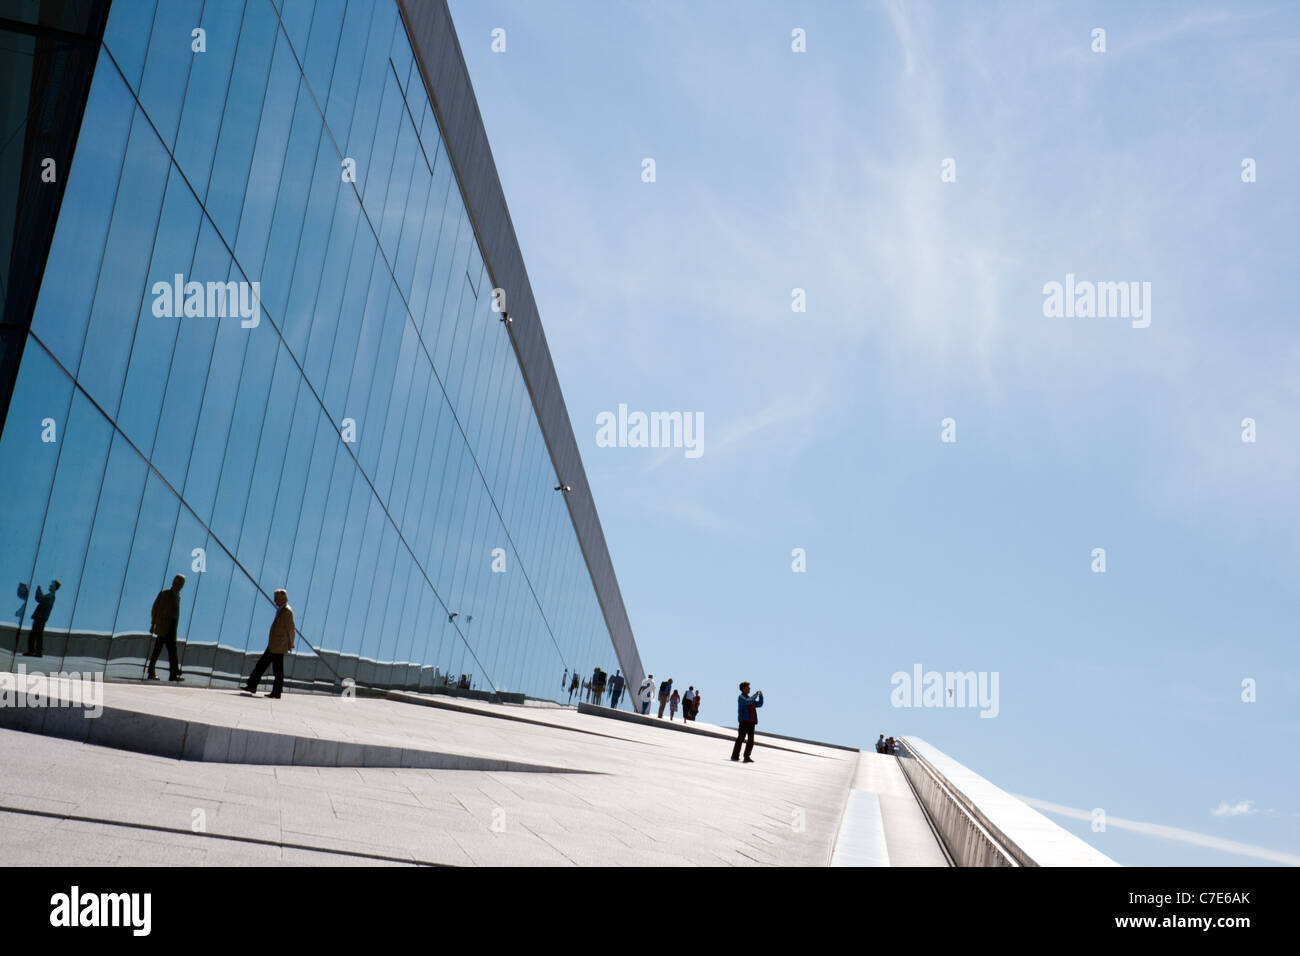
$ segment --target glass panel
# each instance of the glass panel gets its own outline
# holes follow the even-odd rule
[[[12,667],[14,649],[19,646],[20,628],[24,628],[36,602],[34,566],[46,517],[48,501],[67,423],[73,388],[72,382],[37,344],[29,343],[24,354],[0,444],[0,499],[4,504],[3,545],[0,549],[0,581],[28,583],[29,598],[22,600],[12,591],[6,591],[0,623],[0,667]]]
[[[210,679],[216,663],[225,607],[235,566],[231,556],[214,537],[208,535],[204,546],[204,566],[201,572],[187,572],[187,582],[182,592],[182,608],[188,603],[192,604],[183,657],[184,669],[187,681],[203,682]]]
[[[380,214],[380,218],[374,221],[380,232],[380,242],[390,263],[396,262],[399,240],[404,225],[413,174],[419,152],[416,133],[407,115],[404,104],[399,102],[399,112],[396,147],[391,170],[388,175],[387,194],[383,201],[377,193],[374,205],[370,206],[373,212]],[[422,156],[418,160],[418,166],[427,173]]]
[[[264,588],[272,592],[277,588],[284,587],[289,564],[304,505],[303,493],[307,480],[307,471],[317,436],[316,427],[321,407],[308,387],[295,372],[291,380],[297,388],[297,400],[292,410],[292,425],[284,442],[284,454],[277,494],[274,503],[274,514],[269,524],[266,556],[259,576]],[[269,435],[263,434],[264,445]]]
[[[153,447],[167,382],[167,374],[180,325],[184,320],[173,315],[155,316],[156,295],[146,295],[136,322],[134,340],[117,424],[138,448],[148,451]],[[146,280],[151,289],[155,280],[172,287],[175,275],[191,276],[201,217],[200,207],[184,180],[173,167],[168,181],[157,238]],[[171,292],[163,293],[169,300]]]
[[[257,454],[251,477],[248,501],[242,517],[241,528],[236,555],[245,568],[261,582],[261,572],[272,515],[286,455],[286,445],[290,431],[298,386],[298,374],[287,349],[280,344],[265,414],[259,424],[261,428],[251,428],[244,434],[248,442],[256,446]]]
[[[306,51],[308,34],[311,29],[315,4],[314,0],[283,0],[280,9],[283,28],[291,42],[300,59]]]
[[[260,597],[249,578],[237,568],[233,572],[224,610],[218,648],[215,654],[211,678],[212,683],[232,684],[248,677],[257,658],[265,648],[265,630],[261,631],[260,640],[255,628],[253,614]],[[269,616],[266,622],[269,628]]]
[[[309,190],[313,182],[322,128],[321,120],[304,82],[299,85],[298,102],[289,136],[283,174],[275,200],[275,209],[264,266],[261,270],[261,298],[266,310],[279,325],[289,347],[300,358],[304,356],[310,321],[310,307],[296,309],[292,326],[286,312],[292,279],[296,285],[298,278],[294,268],[301,240],[320,252],[309,254],[302,261],[304,276],[313,292],[319,281],[319,264],[329,232],[328,216],[333,207],[327,206],[323,223],[317,216],[304,225]],[[317,268],[311,275],[313,262]]]
[[[214,345],[184,485],[186,500],[201,520],[208,521],[211,517],[215,501],[247,348],[250,341],[249,331],[237,321],[217,320]],[[237,538],[230,538],[230,547]]]
[[[396,628],[400,613],[401,600],[395,588],[395,576],[397,565],[398,536],[376,501],[375,508],[381,512],[381,535],[376,566],[371,576],[364,583],[367,594],[359,601],[354,601],[354,609],[364,608],[365,617],[360,624],[363,635],[362,654],[377,662],[377,683],[387,683],[385,671],[391,672],[391,652],[394,642],[391,632]]]
[[[240,329],[249,339],[231,423],[230,436],[221,463],[221,471],[211,529],[225,542],[238,542],[240,537],[257,450],[257,439],[266,416],[267,400],[279,341],[269,323],[263,322],[253,329]],[[226,323],[238,328],[239,322]]]
[[[315,95],[316,102],[325,103],[340,47],[359,47],[359,42],[354,41],[349,34],[349,43],[342,44],[344,16],[348,6],[346,0],[317,0],[310,18],[311,24],[303,72]],[[365,9],[365,4],[353,4],[353,6]]]
[[[297,249],[288,301],[282,327],[286,342],[303,363],[307,376],[319,386],[324,380],[323,369],[332,343],[338,305],[347,271],[347,257],[351,252],[356,233],[359,204],[353,191],[340,188],[339,160],[327,136],[319,136],[309,198],[300,234],[295,240]],[[329,251],[329,268],[322,269]]]
[[[262,105],[261,119],[243,198],[243,210],[238,222],[238,236],[235,246],[235,256],[241,267],[252,279],[260,279],[272,219],[281,183],[285,154],[301,81],[296,61],[284,34],[279,34]],[[316,112],[314,106],[307,99],[303,104],[304,111]]]
[[[175,321],[178,327],[175,348],[151,459],[167,480],[176,488],[184,487],[190,462],[216,337],[220,326],[231,325],[243,331],[239,317],[185,316]],[[230,273],[230,257],[210,221],[204,220],[201,227],[190,278],[206,287],[211,283],[224,281]],[[205,296],[204,308],[218,313],[235,310],[218,307],[215,296]]]
[[[193,58],[174,150],[174,158],[198,196],[206,195],[221,123],[217,122],[226,106],[231,73],[239,41],[240,29],[244,14],[244,0],[222,0],[205,3],[200,24],[206,32],[206,52]]]
[[[195,568],[201,558],[206,563],[206,548],[209,538],[206,530],[188,509],[181,507],[178,513],[175,532],[170,546],[170,557],[160,589],[168,587],[175,574],[184,574],[187,580],[182,592],[177,632],[178,654],[178,669],[184,673],[187,683],[206,684],[206,674],[189,673],[191,626],[194,608],[193,598],[199,578]],[[162,678],[164,664],[171,670],[165,646],[161,652],[156,671]],[[141,620],[147,621],[149,606],[141,609]]]
[[[117,414],[134,331],[122,316],[136,317],[150,290],[145,286],[169,167],[168,155],[142,114],[137,110],[132,130],[89,323],[77,380],[93,399],[111,415]]]
[[[99,494],[85,565],[85,571],[72,616],[72,630],[63,662],[64,669],[101,672],[107,660],[132,545],[132,541],[148,471],[146,463],[119,433],[113,440],[102,487]],[[148,631],[147,619],[142,629]]]
[[[329,493],[338,454],[341,450],[338,435],[318,410],[315,421],[314,440],[306,470],[306,479],[285,587],[301,601],[306,601],[310,593]],[[304,613],[298,618],[298,625],[305,634],[315,634],[304,608]]]
[[[349,41],[340,43],[330,84],[326,115],[326,123],[332,131],[336,142],[345,143],[349,141],[350,131],[358,90],[358,83],[365,54],[366,39],[370,33],[370,25],[379,4],[348,3],[340,36]],[[313,86],[319,95],[324,90]]]
[[[155,16],[156,0],[116,0],[111,4],[103,42],[132,89],[138,89]]]
[[[205,199],[207,211],[223,237],[230,241],[236,236],[257,135],[263,97],[267,87],[275,41],[279,35],[275,11],[269,4],[254,0],[246,9],[226,99],[227,104],[235,104],[235,108],[224,108],[213,168]]]
[[[139,101],[169,150],[174,143],[190,70],[193,63],[207,54],[194,52],[192,31],[200,25],[200,12],[204,4],[201,0],[168,0],[157,7],[139,91]]]
[[[390,398],[395,386],[395,379],[405,324],[405,308],[391,280],[391,275],[384,270],[385,284],[389,290],[388,302],[382,319],[381,334],[377,356],[371,376],[369,397],[366,406],[369,424],[368,442],[358,443],[359,459],[364,471],[376,481],[379,454],[381,449]]]
[[[332,349],[328,359],[328,374],[314,381],[324,381],[323,399],[327,409],[337,424],[346,417],[357,418],[346,406],[361,323],[371,306],[368,300],[380,294],[379,276],[382,272],[382,261],[377,255],[377,247],[367,225],[362,221],[357,224],[356,244],[353,249],[349,272],[337,321],[337,328],[332,330],[332,340],[326,348]],[[324,342],[328,331],[312,329],[312,346],[319,340]]]
[[[182,569],[170,567],[169,553],[177,522],[179,503],[174,494],[156,474],[150,473],[147,478],[143,496],[139,506],[123,590],[119,604],[114,636],[105,673],[108,677],[138,679],[144,676],[146,663],[155,642],[148,633],[152,604],[159,591],[169,586],[172,576]]]
[[[335,460],[327,501],[322,518],[319,545],[316,551],[311,584],[305,604],[299,606],[299,627],[304,633],[312,636],[318,646],[335,651],[341,648],[341,624],[335,631],[329,628],[329,610],[334,594],[334,581],[342,548],[353,484],[359,480],[352,458],[335,434]]]
[[[384,419],[380,426],[383,430],[382,442],[374,480],[378,494],[386,501],[391,501],[391,492],[397,457],[402,446],[414,441],[404,433],[407,425],[406,413],[416,357],[420,345],[413,325],[403,321],[404,313],[402,317],[389,317],[393,325],[401,324],[404,328],[396,370],[389,380],[392,387],[386,403]]]
[[[75,373],[78,364],[99,274],[100,261],[108,233],[135,102],[115,71],[99,69],[93,81],[55,233],[45,270],[43,286],[33,316],[32,329],[66,368]]]
[[[110,424],[82,393],[75,391],[67,424],[60,441],[59,460],[53,483],[30,590],[34,603],[37,585],[55,593],[54,606],[48,610],[43,646],[26,645],[28,651],[36,650],[38,660],[28,660],[29,669],[56,670],[65,649],[69,626],[82,582],[93,519],[113,433]]]
[[[393,29],[393,40],[390,52],[390,58],[393,62],[396,75],[401,81],[404,89],[409,78],[413,57],[411,47],[406,32],[405,26],[399,17]]]
[[[377,613],[381,603],[374,601],[374,594],[380,583],[377,573],[381,552],[387,542],[390,525],[380,505],[363,483],[359,488],[354,488],[354,508],[366,511],[365,527],[360,537],[351,579],[340,582],[346,603],[346,620],[343,647],[346,652],[360,655],[363,661],[373,662],[376,647],[374,633],[377,628],[370,626],[370,609],[374,602]],[[358,676],[358,680],[373,681],[373,677]]]

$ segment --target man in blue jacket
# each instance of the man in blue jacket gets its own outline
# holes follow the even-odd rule
[[[740,761],[740,749],[743,741],[747,741],[744,757],[744,763],[753,763],[751,756],[754,745],[754,737],[757,720],[757,709],[763,705],[763,695],[761,691],[750,697],[750,684],[746,681],[739,684],[740,694],[738,698],[738,734],[733,749],[731,761]]]

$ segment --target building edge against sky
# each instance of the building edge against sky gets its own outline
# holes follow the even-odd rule
[[[0,436],[0,582],[14,610],[0,621],[0,667],[102,671],[122,680],[144,676],[153,596],[182,572],[181,656],[187,681],[224,685],[241,679],[264,646],[274,588],[288,588],[301,639],[286,668],[291,687],[358,685],[425,689],[467,673],[481,689],[557,699],[561,673],[619,666],[635,686],[644,674],[450,15],[444,0],[248,0],[215,6],[195,0],[0,0],[0,28],[12,42],[2,65],[11,88],[0,168],[15,173],[0,195],[0,233],[6,238]],[[37,589],[60,581],[38,656],[28,657]],[[42,181],[43,157],[54,157],[56,178]],[[492,306],[502,289],[509,323]]]

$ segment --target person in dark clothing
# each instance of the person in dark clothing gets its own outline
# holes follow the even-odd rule
[[[751,697],[749,693],[750,685],[747,681],[739,684],[740,695],[738,699],[738,734],[733,747],[731,761],[739,761],[742,742],[747,742],[744,757],[744,763],[753,763],[751,756],[754,745],[754,736],[757,719],[757,709],[763,705],[763,694],[761,690]]]
[[[580,688],[580,679],[577,673],[575,672],[572,677],[569,689],[569,703],[572,704],[573,695],[579,692]]]
[[[277,699],[281,697],[284,679],[284,655],[292,651],[294,646],[295,630],[293,613],[288,603],[286,590],[278,589],[273,593],[277,610],[269,631],[267,648],[255,666],[245,690],[248,694],[255,695],[260,681],[268,665],[272,667],[274,675],[274,681],[272,690],[268,697]]]
[[[603,670],[598,667],[594,669],[592,681],[592,690],[594,698],[594,703],[599,706],[605,689],[607,676]]]
[[[157,596],[152,607],[150,633],[156,636],[151,656],[148,663],[147,680],[157,680],[156,665],[165,645],[168,654],[169,666],[169,680],[175,682],[183,681],[179,660],[177,641],[177,631],[180,612],[180,593],[187,579],[183,575],[177,574],[174,578],[170,589],[163,590]]]
[[[51,582],[49,592],[43,592],[39,584],[36,589],[36,605],[32,613],[32,624],[29,634],[26,656],[43,657],[43,635],[45,627],[55,602],[55,593],[60,589],[61,584],[57,579]]]
[[[671,678],[661,683],[659,687],[659,700],[658,717],[662,718],[672,692],[673,681]]]
[[[609,683],[611,696],[610,701],[611,708],[617,708],[626,683],[625,679],[621,674],[621,669],[616,669],[616,674],[611,678]]]

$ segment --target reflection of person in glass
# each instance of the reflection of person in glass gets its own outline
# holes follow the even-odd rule
[[[157,680],[156,665],[165,645],[169,661],[169,681],[183,682],[179,661],[177,642],[177,631],[180,613],[180,592],[187,579],[178,573],[174,578],[170,588],[160,592],[153,603],[150,633],[157,636],[148,665],[147,680]]]
[[[57,580],[53,580],[48,592],[43,592],[38,584],[35,593],[36,604],[32,614],[32,624],[29,634],[26,656],[37,657],[43,657],[43,634],[45,626],[55,603],[55,594],[62,584]]]
[[[255,695],[262,676],[268,665],[272,666],[274,677],[273,688],[268,697],[277,699],[281,697],[284,678],[284,655],[292,651],[294,646],[295,630],[293,613],[288,604],[287,591],[278,588],[273,594],[277,610],[269,631],[267,648],[256,664],[245,688],[246,693]]]

